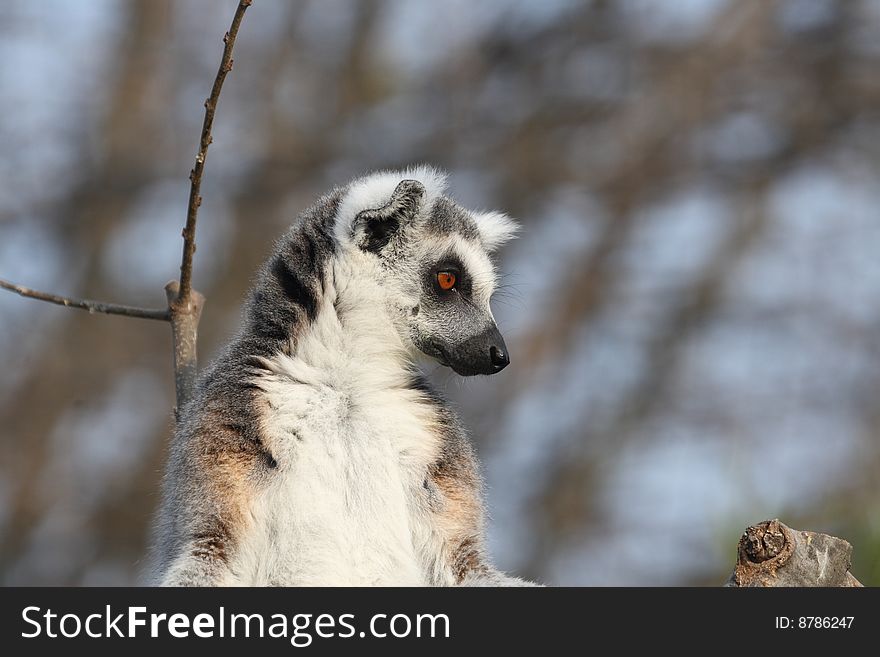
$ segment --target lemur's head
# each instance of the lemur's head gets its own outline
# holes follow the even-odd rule
[[[404,345],[414,353],[420,352],[463,375],[492,374],[501,371],[511,360],[490,308],[490,299],[496,286],[496,274],[489,255],[515,234],[517,225],[502,213],[468,211],[444,195],[445,176],[431,168],[421,167],[401,172],[383,172],[357,180],[351,184],[342,198],[337,212],[336,237],[376,274],[385,306],[390,312]]]

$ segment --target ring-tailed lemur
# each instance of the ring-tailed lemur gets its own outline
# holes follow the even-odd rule
[[[196,396],[183,410],[170,452],[156,534],[154,582],[166,585],[521,585],[526,583],[498,572],[487,562],[480,474],[474,452],[455,414],[415,369],[416,358],[424,354],[463,375],[497,373],[509,363],[507,349],[489,307],[496,276],[488,254],[515,234],[516,224],[503,214],[468,212],[444,195],[445,177],[432,168],[420,167],[403,172],[382,172],[362,178],[323,197],[294,224],[263,267],[252,290],[240,333],[199,380]]]

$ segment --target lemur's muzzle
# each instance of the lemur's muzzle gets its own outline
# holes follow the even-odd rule
[[[466,340],[444,354],[445,359],[450,367],[457,373],[464,376],[470,376],[479,374],[488,375],[499,372],[508,365],[510,361],[505,341],[496,326],[492,324],[483,332]]]

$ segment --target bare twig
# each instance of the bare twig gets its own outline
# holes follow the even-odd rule
[[[225,44],[221,61],[210,95],[205,102],[205,116],[195,165],[190,174],[191,187],[186,224],[183,231],[184,244],[180,280],[169,282],[165,287],[168,304],[166,309],[158,310],[70,298],[38,291],[0,279],[0,287],[15,292],[19,295],[70,307],[83,309],[93,313],[100,313],[169,321],[172,325],[175,383],[177,403],[175,413],[179,416],[179,411],[192,396],[197,368],[197,329],[204,301],[203,295],[192,289],[192,273],[197,213],[201,202],[200,189],[208,148],[212,140],[211,132],[217,105],[224,81],[233,64],[232,53],[236,37],[246,9],[252,4],[252,0],[240,0],[229,30],[223,38]]]
[[[99,313],[165,321],[170,321],[170,311],[166,309],[149,309],[124,305],[100,302],[86,299],[78,299],[42,292],[4,280],[0,278],[0,287],[26,297],[74,308],[86,310],[90,313]]]
[[[232,52],[237,34],[246,9],[252,4],[252,0],[240,0],[230,27],[224,36],[224,50],[210,95],[205,102],[205,114],[198,152],[190,176],[191,185],[186,224],[183,230],[184,243],[179,282],[171,281],[166,286],[174,344],[174,364],[177,405],[174,412],[178,418],[181,410],[192,396],[197,370],[197,328],[205,298],[191,287],[197,213],[202,201],[200,190],[208,149],[212,141],[211,131],[219,98],[226,76],[233,66]]]
[[[241,0],[234,16],[229,30],[224,36],[223,40],[225,45],[221,62],[210,95],[205,102],[205,114],[199,148],[190,176],[191,186],[186,224],[183,233],[184,242],[178,299],[184,303],[188,302],[191,290],[192,262],[195,249],[195,232],[198,209],[201,204],[200,187],[208,150],[212,140],[211,130],[218,101],[226,76],[233,66],[232,52],[237,34],[246,9],[252,4],[252,0]]]

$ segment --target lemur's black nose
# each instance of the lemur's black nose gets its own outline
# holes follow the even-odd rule
[[[498,372],[505,368],[510,362],[509,357],[503,348],[492,346],[490,349],[490,358],[495,372]]]

